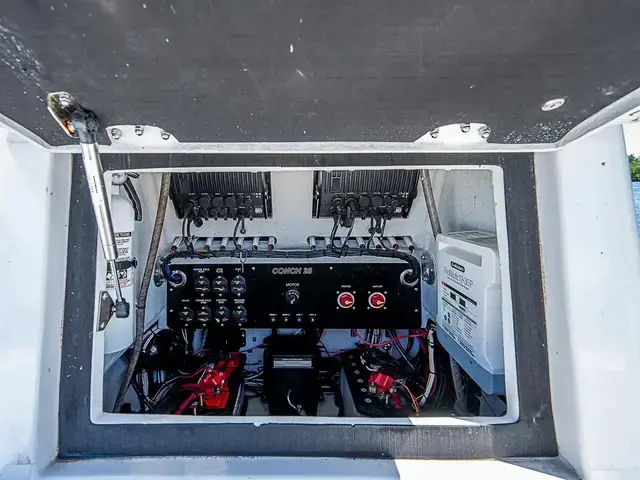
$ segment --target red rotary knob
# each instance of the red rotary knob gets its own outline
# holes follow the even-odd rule
[[[368,301],[370,307],[378,309],[383,307],[384,306],[386,302],[386,298],[384,294],[380,292],[375,292],[371,294],[370,295]]]
[[[352,308],[355,302],[355,300],[354,295],[349,292],[343,292],[341,293],[340,293],[337,300],[339,307],[346,309],[351,308]]]

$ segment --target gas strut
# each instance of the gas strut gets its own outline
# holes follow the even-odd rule
[[[119,280],[119,274],[116,261],[118,256],[111,214],[104,181],[103,170],[98,149],[97,134],[99,127],[97,117],[92,111],[84,109],[71,95],[65,92],[56,92],[48,95],[47,100],[48,109],[54,118],[68,135],[79,140],[81,148],[84,168],[89,187],[91,200],[104,254],[113,277],[116,296],[115,309],[116,317],[125,318],[129,316],[130,306],[123,297]]]

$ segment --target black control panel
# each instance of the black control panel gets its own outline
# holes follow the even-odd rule
[[[243,267],[239,264],[171,264],[174,275],[185,274],[183,285],[167,283],[168,327],[173,328],[199,328],[232,325],[244,328],[395,328],[399,329],[419,328],[421,323],[421,302],[420,283],[410,287],[401,283],[401,275],[407,268],[407,263],[289,263],[283,264],[246,262]]]
[[[212,172],[210,173],[174,173],[171,177],[171,197],[178,217],[182,219],[187,212],[196,219],[205,220],[209,219],[218,220],[237,219],[238,217],[249,218],[271,218],[271,198],[270,173],[232,172]]]

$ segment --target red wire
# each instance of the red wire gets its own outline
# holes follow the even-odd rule
[[[423,354],[426,354],[427,352],[426,346],[425,346],[423,341],[422,338],[418,337],[417,339],[419,343],[420,349]]]
[[[176,415],[181,415],[183,412],[189,405],[192,401],[196,399],[198,395],[196,393],[192,393],[178,408],[175,412]]]
[[[364,343],[369,346],[374,347],[381,347],[385,345],[389,344],[401,339],[408,338],[416,338],[423,337],[428,334],[428,332],[424,332],[417,334],[412,334],[401,336],[394,337],[384,342],[376,344],[367,341],[356,331],[356,336]]]

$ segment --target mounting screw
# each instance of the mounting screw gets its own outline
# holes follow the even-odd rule
[[[61,92],[58,97],[59,104],[64,108],[68,107],[70,106],[72,102],[70,94],[66,92]]]
[[[439,129],[435,129],[429,132],[429,134],[431,137],[432,138],[437,138],[439,134]]]
[[[117,128],[113,128],[110,133],[113,139],[116,140],[120,139],[122,135],[122,131],[121,130]]]
[[[542,112],[543,111],[551,111],[561,107],[565,103],[565,99],[563,98],[557,98],[548,101],[544,103],[541,107]]]
[[[469,132],[471,127],[470,124],[466,123],[460,125],[460,129],[462,133],[467,133]]]
[[[144,131],[143,127],[139,126],[136,126],[135,129],[135,134],[138,136],[142,136],[144,132]]]
[[[170,136],[169,132],[163,131],[161,133],[161,138],[164,140],[169,140]]]
[[[479,128],[478,132],[481,137],[481,138],[486,139],[491,135],[491,129],[488,127],[482,127],[480,128]]]
[[[366,398],[365,397],[364,402],[368,404],[372,403],[372,400],[370,398]]]
[[[128,178],[128,177],[125,173],[121,172],[116,172],[112,174],[112,179],[111,184],[119,186],[124,184]]]

